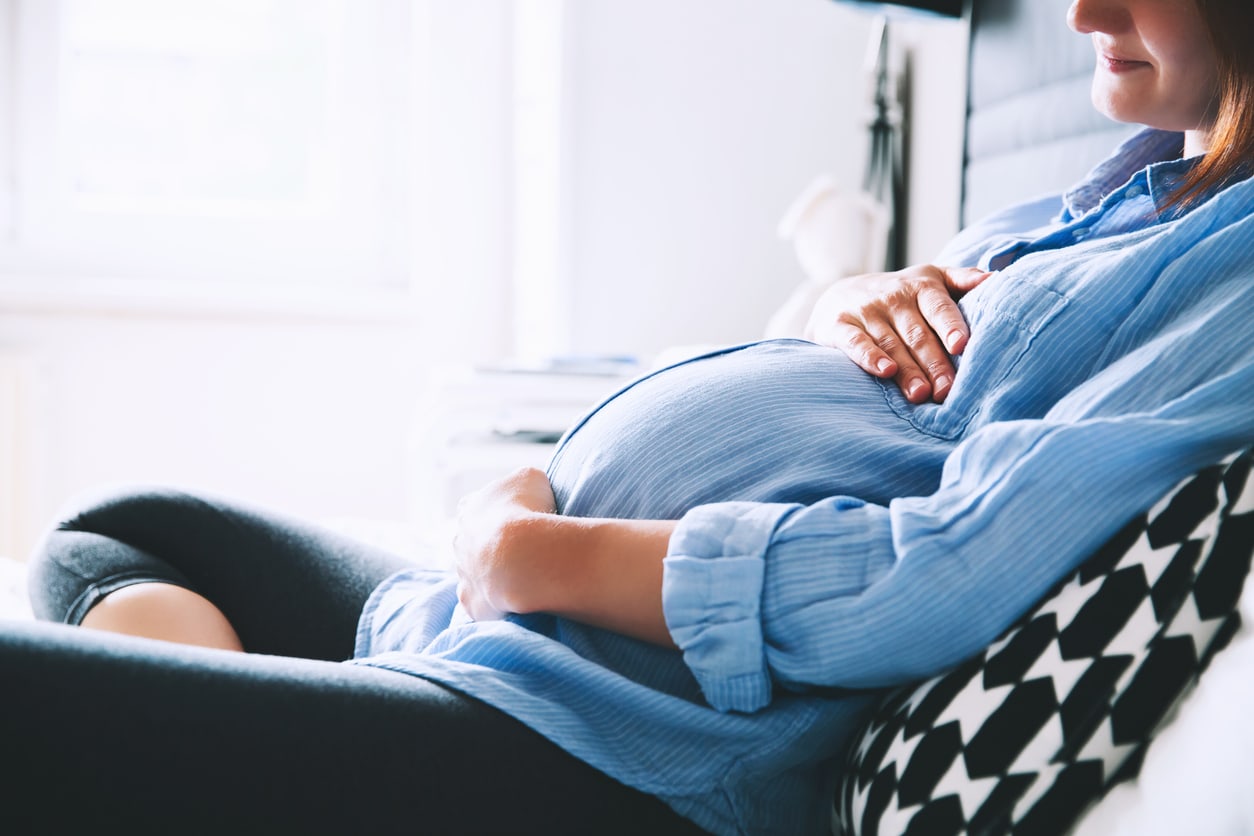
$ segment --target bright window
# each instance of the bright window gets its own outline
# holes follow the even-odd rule
[[[59,134],[69,189],[79,205],[118,210],[143,208],[185,214],[245,211],[290,211],[326,201],[333,162],[332,82],[342,69],[334,38],[342,5],[325,0],[69,0],[62,5],[60,68],[61,116]]]
[[[560,351],[566,343],[567,170],[571,164],[562,89],[569,80],[563,57],[570,37],[564,0],[9,0],[0,0],[0,303],[94,304],[83,299],[160,308],[222,293],[226,303],[290,305],[306,299],[347,309],[368,289],[367,303],[391,311],[398,292],[416,301],[432,340],[479,358]]]
[[[13,113],[16,129],[0,152],[9,156],[12,172],[6,241],[0,248],[0,273],[38,278],[83,277],[201,281],[218,285],[404,286],[409,278],[410,197],[409,115],[412,50],[409,2],[401,0],[0,0],[15,58],[1,106]]]

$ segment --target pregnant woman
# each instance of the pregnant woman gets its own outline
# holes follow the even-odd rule
[[[1254,69],[1246,43],[1252,12],[1245,0],[1076,0],[1068,18],[1097,48],[1094,102],[1111,117],[1149,125],[1064,197],[1013,208],[963,232],[931,265],[839,283],[816,307],[808,337],[728,348],[643,377],[597,407],[564,437],[546,472],[523,470],[466,498],[459,513],[456,574],[403,566],[396,558],[299,523],[217,499],[153,490],[105,497],[59,524],[31,571],[35,612],[55,624],[8,625],[1,636],[5,815],[39,830],[122,826],[149,831],[824,833],[841,749],[880,688],[935,674],[984,647],[1095,548],[1184,477],[1254,439],[1254,120]]]

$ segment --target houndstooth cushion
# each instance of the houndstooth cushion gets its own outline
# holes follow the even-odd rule
[[[1237,601],[1254,552],[1254,482],[1248,479],[1252,456],[1247,452],[1198,473],[1125,528],[982,654],[944,675],[891,692],[855,740],[833,810],[836,833],[882,836],[889,834],[1056,834],[1065,832],[1112,784],[1136,774],[1149,742],[1216,651],[1225,645],[1239,624]]]

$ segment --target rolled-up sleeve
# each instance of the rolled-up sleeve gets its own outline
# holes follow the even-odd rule
[[[878,559],[824,561],[826,594],[852,596],[864,590],[871,565],[891,563],[891,548],[871,549],[866,537],[870,528],[855,523],[843,538],[830,526],[820,535],[821,543],[802,531],[802,543],[789,543],[795,538],[778,534],[782,527],[796,529],[795,520],[808,514],[803,506],[790,504],[727,502],[700,506],[685,514],[672,538],[664,566],[663,605],[669,629],[702,687],[708,703],[721,710],[753,711],[770,703],[773,685],[765,639],[763,611],[769,553],[773,586],[793,584],[782,576],[811,561],[795,548],[824,550],[839,540],[849,547],[860,541],[869,548],[849,550],[865,558],[878,551]],[[856,509],[884,512],[850,498],[838,498],[822,503],[834,512],[832,524],[854,523],[853,515],[841,516],[839,512]],[[787,563],[787,567],[776,565],[776,557]]]
[[[672,537],[664,565],[663,606],[671,636],[683,650],[688,665],[700,681],[708,703],[722,710],[753,711],[769,703],[772,688],[763,645],[761,603],[767,549],[781,520],[794,510],[793,506],[761,503],[723,503],[700,506],[687,514]]]

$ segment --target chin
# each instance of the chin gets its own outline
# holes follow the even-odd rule
[[[1098,112],[1115,121],[1125,123],[1135,123],[1144,124],[1139,107],[1134,106],[1137,97],[1122,89],[1109,89],[1115,85],[1104,85],[1099,82],[1095,82],[1092,89],[1091,100],[1094,107]]]

